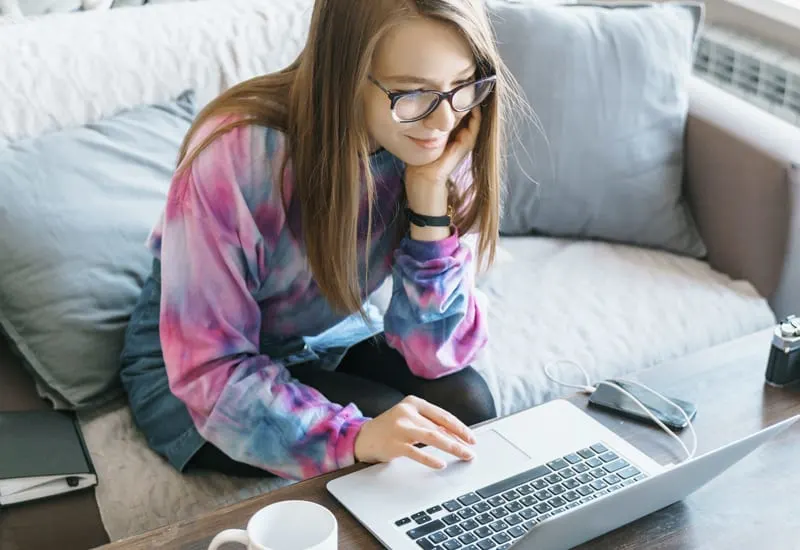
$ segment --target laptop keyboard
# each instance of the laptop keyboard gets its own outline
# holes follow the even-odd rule
[[[642,479],[646,476],[600,442],[477,490],[394,521],[396,527],[404,529],[408,537],[424,550],[505,550],[537,524],[547,519]]]

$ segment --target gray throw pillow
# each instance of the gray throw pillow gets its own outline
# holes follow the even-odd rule
[[[508,235],[533,233],[571,238],[597,239],[659,248],[695,257],[705,256],[705,247],[683,198],[684,133],[688,110],[688,84],[704,10],[700,3],[590,4],[553,5],[495,0],[489,5],[501,55],[522,87],[527,100],[541,123],[523,121],[519,128],[519,138],[510,143],[507,190],[500,231]]]
[[[194,92],[186,92],[175,100],[162,105],[139,107],[87,126],[65,130],[13,143],[0,152],[0,325],[35,378],[41,395],[61,408],[85,409],[98,406],[123,394],[118,379],[119,358],[126,324],[153,261],[144,244],[162,209],[176,162],[179,146],[195,114]]]

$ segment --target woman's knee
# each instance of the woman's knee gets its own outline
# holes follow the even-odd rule
[[[474,425],[495,418],[497,414],[494,398],[484,378],[473,367],[467,367],[458,372],[436,380],[428,380],[420,384],[418,396],[452,413],[467,425]]]

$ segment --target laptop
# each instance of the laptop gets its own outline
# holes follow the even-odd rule
[[[733,443],[674,466],[663,467],[570,402],[559,399],[474,428],[476,457],[467,463],[429,446],[426,450],[449,463],[444,470],[435,470],[403,457],[388,463],[376,464],[328,482],[327,489],[347,510],[387,548],[398,550],[508,550],[558,550],[574,547],[685,498],[799,419],[797,415]]]

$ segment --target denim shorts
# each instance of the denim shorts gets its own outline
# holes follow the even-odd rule
[[[151,274],[144,285],[127,327],[121,359],[120,375],[136,425],[145,436],[149,446],[179,471],[183,471],[191,458],[205,443],[195,426],[184,403],[170,391],[159,335],[160,291],[160,265],[156,260]]]

